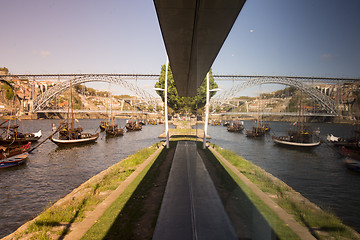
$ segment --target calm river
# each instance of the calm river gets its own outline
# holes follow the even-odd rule
[[[122,137],[107,139],[100,134],[97,143],[85,146],[61,149],[51,142],[47,141],[30,155],[27,163],[21,166],[0,171],[0,237],[4,237],[15,230],[24,223],[38,215],[42,210],[67,194],[86,180],[131,154],[154,143],[159,141],[158,137],[164,130],[164,125],[145,125],[142,131],[126,133]],[[209,126],[209,135],[213,138],[209,141],[236,152],[285,182],[310,200],[323,208],[330,209],[347,224],[360,231],[360,175],[346,169],[340,156],[324,144],[312,150],[304,150],[284,148],[274,145],[270,136],[260,140],[249,139],[243,134],[228,133],[224,126]],[[23,120],[20,124],[21,130],[28,132],[43,131],[43,139],[51,134],[51,123],[58,123],[60,120]],[[332,133],[336,136],[351,136],[352,126],[343,124],[313,124],[320,127],[323,139],[328,133]],[[278,134],[285,134],[290,127],[290,123],[271,122],[272,133]],[[98,127],[100,120],[80,120],[81,126],[87,131],[94,132]],[[250,129],[253,123],[249,121],[245,123],[246,128]],[[118,120],[121,126],[125,126],[125,120]]]

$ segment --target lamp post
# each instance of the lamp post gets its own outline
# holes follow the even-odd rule
[[[164,96],[165,116],[165,124],[166,142],[166,148],[169,148],[169,134],[168,121],[168,117],[167,100],[167,83],[168,73],[168,69],[169,61],[167,56],[166,66],[165,75],[165,85],[164,89],[158,88],[154,88],[154,90],[161,91],[165,91]]]
[[[215,89],[209,90],[209,73],[208,71],[206,79],[207,77],[206,92],[206,98],[205,115],[205,119],[204,132],[203,145],[203,149],[206,149],[206,139],[208,127],[209,109],[209,105],[210,91],[219,91],[222,89]]]

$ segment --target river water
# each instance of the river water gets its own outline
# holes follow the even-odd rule
[[[164,125],[145,125],[142,131],[126,133],[121,137],[107,139],[101,134],[96,144],[70,148],[59,148],[51,142],[47,141],[30,155],[26,164],[13,168],[0,170],[0,238],[14,231],[25,222],[35,217],[46,207],[63,197],[84,182],[93,176],[131,154],[154,143],[160,141],[158,137],[164,130]],[[245,135],[227,132],[225,127],[219,126],[209,126],[210,141],[235,152],[264,169],[285,182],[311,201],[326,209],[330,209],[347,224],[360,231],[360,183],[360,175],[346,169],[340,156],[332,150],[325,144],[311,150],[290,149],[274,145],[270,136],[260,139],[248,139]],[[19,125],[24,132],[35,132],[42,128],[43,134],[43,139],[51,134],[51,123],[59,123],[59,120],[22,120]],[[324,139],[328,133],[332,133],[336,136],[351,136],[352,126],[344,124],[320,124],[312,125],[321,129],[321,135]],[[272,130],[276,135],[285,134],[290,127],[289,123],[277,122],[270,122]],[[80,120],[80,124],[86,131],[93,132],[98,128],[100,120]],[[245,121],[245,127],[249,130],[254,122]],[[125,120],[117,120],[121,126],[125,126]],[[204,128],[201,124],[197,128]]]

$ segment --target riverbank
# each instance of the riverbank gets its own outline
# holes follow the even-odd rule
[[[312,123],[342,123],[347,124],[356,123],[357,121],[349,117],[325,116],[309,116],[305,118],[305,122]],[[27,113],[22,115],[18,118],[24,120],[49,119],[66,119],[68,113]],[[261,117],[263,121],[271,121],[290,122],[294,122],[298,121],[298,116],[292,116],[270,115],[265,115]],[[105,113],[85,113],[74,113],[74,117],[77,119],[106,119],[110,116]],[[246,116],[240,115],[230,116],[212,115],[209,120],[223,120],[227,119],[250,120],[254,120],[258,118],[251,116]],[[142,116],[142,114],[119,114],[114,117],[120,119],[127,119]],[[145,113],[143,118],[152,119],[163,119],[163,115],[155,113],[147,113],[145,117]],[[8,116],[0,116],[0,119],[11,119],[14,117]],[[196,118],[192,118],[190,122],[194,122]],[[201,123],[204,121],[197,121],[197,123]]]
[[[186,137],[197,138],[202,139],[204,136],[204,130],[202,129],[196,129],[192,128],[197,124],[204,124],[204,122],[202,121],[197,121],[193,120],[187,121],[183,121],[175,119],[176,120],[170,121],[169,120],[169,124],[173,124],[177,128],[173,129],[169,129],[169,138],[178,138],[186,136]],[[166,134],[165,132],[161,134],[160,133],[159,138],[166,138]],[[208,139],[212,138],[208,135],[207,136],[207,140]]]

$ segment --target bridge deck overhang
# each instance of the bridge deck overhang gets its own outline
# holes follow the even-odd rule
[[[156,10],[162,34],[169,59],[177,90],[180,96],[196,96],[198,88],[205,77],[222,46],[246,0],[174,0],[170,1],[166,0],[154,0]]]

